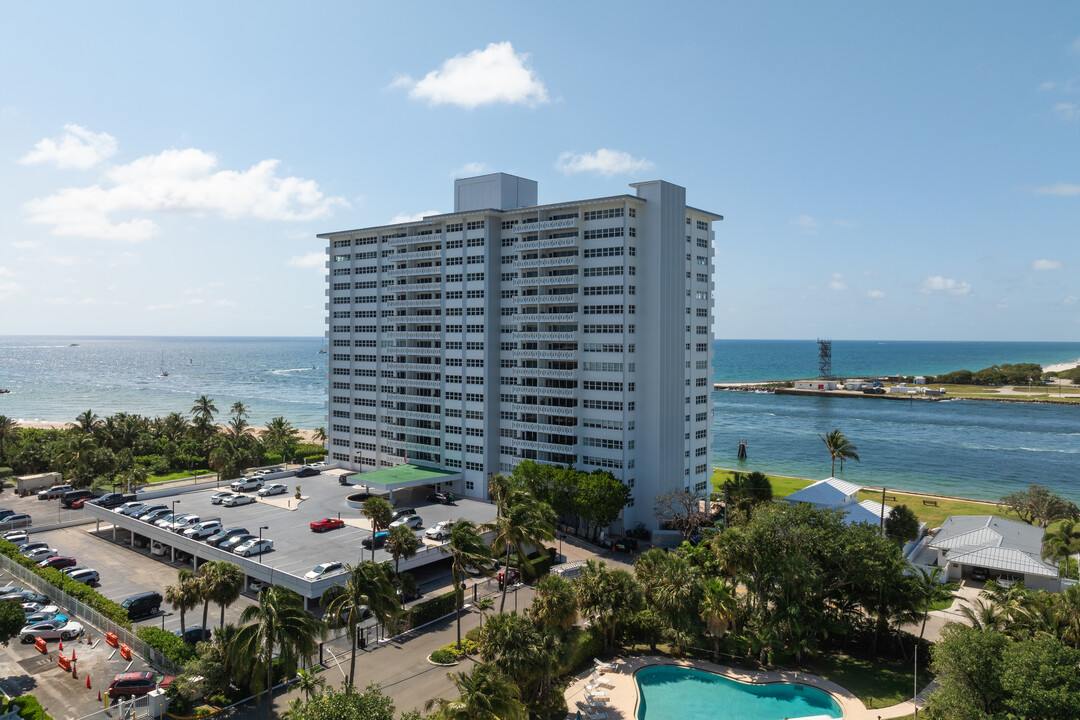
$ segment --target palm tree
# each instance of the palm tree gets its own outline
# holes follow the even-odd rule
[[[324,426],[316,427],[312,434],[312,438],[314,442],[322,444],[326,445],[325,444],[328,438],[326,432],[326,428]]]
[[[857,451],[857,447],[847,439],[839,429],[836,429],[823,436],[819,434],[830,455],[831,463],[831,475],[835,476],[835,462],[838,457],[841,461],[841,471],[843,468],[843,463],[844,459],[853,459],[856,461],[860,461]]]
[[[493,572],[490,548],[483,541],[477,526],[470,520],[460,520],[455,523],[451,531],[450,539],[447,544],[439,546],[441,551],[451,555],[452,583],[455,591],[457,627],[457,644],[459,651],[461,646],[461,613],[464,595],[464,580],[467,567],[489,577]]]
[[[927,568],[916,566],[917,574],[913,576],[912,588],[917,601],[921,601],[923,608],[923,616],[919,639],[923,638],[930,608],[933,603],[951,598],[953,594],[940,582],[942,574],[942,567],[934,566],[928,573]]]
[[[547,504],[537,500],[527,491],[520,489],[509,489],[506,494],[502,508],[495,521],[485,524],[481,530],[494,532],[493,551],[505,555],[505,566],[509,568],[510,551],[514,550],[518,556],[523,572],[527,569],[531,572],[532,564],[527,557],[526,546],[531,546],[542,552],[544,548],[541,541],[554,539],[553,512]],[[500,612],[504,612],[509,582],[503,582]]]
[[[234,438],[238,438],[246,434],[250,427],[247,420],[249,414],[247,406],[239,400],[232,405],[230,413],[229,432]]]
[[[304,693],[306,700],[310,700],[326,683],[326,678],[322,675],[302,669],[297,671],[296,678],[296,686],[300,691]]]
[[[641,587],[631,573],[620,569],[612,570],[607,568],[604,562],[589,559],[582,569],[580,576],[573,581],[581,613],[592,620],[604,632],[605,648],[613,647],[615,643],[617,623],[640,609],[643,603],[643,595]]]
[[[527,715],[525,706],[520,702],[520,690],[505,674],[492,664],[477,664],[470,673],[448,673],[447,677],[453,682],[459,693],[459,699],[450,701],[442,698],[436,698],[426,701],[425,710],[437,709],[431,717],[440,720],[523,720]]]
[[[238,600],[243,590],[245,577],[244,571],[238,566],[233,563],[226,561],[204,563],[199,569],[202,577],[204,595],[203,599],[204,603],[203,624],[205,639],[207,631],[207,612],[209,603],[214,602],[220,606],[220,616],[219,627],[224,625],[224,616],[226,607]]]
[[[538,626],[545,629],[551,629],[565,633],[577,623],[578,615],[577,599],[572,583],[561,576],[548,574],[541,577],[536,586],[536,593],[532,604],[528,611],[529,615]]]
[[[260,438],[266,446],[277,451],[284,462],[289,447],[299,440],[299,432],[283,417],[279,416],[271,420],[260,434]]]
[[[282,660],[288,665],[294,663],[298,656],[309,657],[316,649],[318,640],[326,636],[325,626],[304,609],[302,598],[295,592],[279,586],[270,585],[258,595],[258,604],[244,608],[240,620],[242,625],[231,648],[235,664],[241,667],[252,667],[251,688],[255,694],[265,689],[267,696],[267,718],[271,718],[272,708],[271,690],[274,652],[278,650]]]
[[[326,616],[336,627],[347,614],[347,625],[350,636],[351,647],[349,685],[346,691],[350,693],[354,680],[358,636],[357,629],[363,618],[363,607],[369,609],[381,624],[396,614],[398,606],[397,595],[383,566],[370,561],[346,566],[348,578],[343,585],[331,587],[323,593],[321,601],[325,608]]]
[[[76,424],[81,432],[86,433],[93,433],[100,428],[102,421],[92,410],[88,410],[76,416]]]
[[[502,474],[491,475],[488,481],[488,492],[492,500],[496,507],[497,515],[501,514],[501,510],[511,486],[510,478]]]
[[[1003,630],[1009,621],[1002,607],[995,602],[975,597],[970,607],[966,606],[959,607],[959,611],[970,623],[976,630]]]
[[[401,559],[410,559],[417,554],[419,547],[419,540],[411,528],[405,525],[401,525],[391,528],[386,543],[386,548],[394,562],[394,570],[397,582],[400,586],[401,578],[399,567]]]
[[[16,437],[17,424],[15,420],[4,415],[0,415],[0,458],[6,458],[5,447],[5,442]]]
[[[719,643],[722,636],[726,634],[734,617],[734,613],[737,601],[734,589],[727,583],[717,578],[709,578],[702,583],[702,597],[699,607],[699,613],[706,626],[708,634],[712,637],[714,645],[714,663],[717,659],[719,652]]]
[[[214,399],[209,398],[205,395],[201,395],[196,399],[191,411],[194,418],[209,424],[213,423],[214,415],[218,412],[218,408],[214,404]]]
[[[185,635],[186,625],[185,617],[187,611],[196,608],[203,597],[201,578],[197,577],[193,571],[183,568],[178,571],[178,584],[165,587],[164,599],[175,609],[180,611],[181,636]]]
[[[374,560],[375,546],[374,537],[380,530],[387,528],[392,520],[393,514],[393,508],[385,498],[377,497],[369,497],[363,504],[361,512],[372,524],[372,538],[371,547],[372,563]]]
[[[480,628],[483,629],[487,612],[491,611],[494,606],[493,598],[485,597],[476,600],[473,604],[473,608],[479,612],[481,617]]]
[[[1058,563],[1059,567],[1059,576],[1065,576],[1068,571],[1068,561],[1071,556],[1080,552],[1080,524],[1072,520],[1063,520],[1059,526],[1051,530],[1047,530],[1043,538],[1042,557]]]

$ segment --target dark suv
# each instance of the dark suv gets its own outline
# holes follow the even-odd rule
[[[114,492],[103,495],[95,500],[89,501],[93,504],[107,509],[111,509],[119,506],[127,502],[135,500],[136,496]]]
[[[151,591],[134,595],[129,597],[120,604],[125,609],[130,619],[153,616],[157,614],[163,601],[162,597],[159,592]]]
[[[86,500],[94,497],[94,493],[87,489],[79,489],[66,492],[60,497],[62,506],[66,508],[71,508],[74,501],[81,499]]]
[[[115,676],[108,689],[110,698],[143,696],[159,687],[167,687],[174,678],[169,676],[164,677],[160,683],[156,679],[155,673],[145,671],[124,673]]]

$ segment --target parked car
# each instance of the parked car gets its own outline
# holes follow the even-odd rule
[[[233,507],[255,503],[256,501],[255,497],[249,495],[235,494],[221,502],[224,507]]]
[[[211,504],[218,505],[222,503],[222,501],[229,497],[231,497],[233,493],[229,491],[221,491],[211,496],[210,500]]]
[[[366,548],[382,548],[389,536],[389,532],[385,531],[382,531],[375,534],[374,537],[369,536],[363,539],[361,544]]]
[[[239,545],[233,550],[234,554],[245,557],[249,556],[262,554],[273,549],[273,540],[265,539],[252,538]]]
[[[257,539],[257,536],[247,533],[243,533],[232,537],[219,543],[219,549],[231,552],[238,546],[252,539]]]
[[[81,498],[75,500],[71,502],[70,507],[72,509],[79,509],[83,508],[85,503],[90,498]]]
[[[146,695],[154,689],[167,687],[174,678],[170,676],[165,676],[159,681],[154,673],[146,671],[124,673],[116,675],[108,688],[109,698],[127,698]]]
[[[91,568],[80,568],[68,574],[71,579],[89,586],[97,585],[100,581],[100,576],[98,572]]]
[[[0,596],[0,601],[14,600],[20,603],[27,604],[31,603],[41,605],[46,604],[50,601],[47,596],[37,593],[31,590],[18,590],[18,591]]]
[[[20,592],[23,588],[13,585],[6,586],[0,587],[0,597],[2,597],[13,593]]]
[[[68,556],[58,556],[39,561],[38,566],[42,568],[46,568],[61,569],[77,565],[76,558]]]
[[[74,572],[81,570],[87,569],[87,566],[74,566],[72,567],[65,568],[61,570],[62,573],[70,576]]]
[[[242,527],[220,528],[215,534],[206,539],[207,545],[217,546],[226,540],[241,534],[248,534],[247,529]]]
[[[142,519],[147,515],[163,510],[168,510],[170,506],[163,504],[147,504],[134,512],[130,513],[130,517],[137,519]]]
[[[183,515],[179,513],[174,514],[174,513],[169,512],[162,515],[152,523],[156,526],[167,530],[168,525]]]
[[[190,537],[197,540],[202,540],[208,538],[217,532],[223,527],[219,520],[209,520],[200,522],[184,530],[182,534],[187,537]]]
[[[25,557],[36,562],[58,556],[59,552],[53,548],[38,548],[23,553],[24,557]]]
[[[509,568],[509,570],[504,569],[499,571],[496,576],[499,587],[501,589],[508,573],[509,575],[509,581],[511,584],[520,580],[521,574],[517,568]]]
[[[310,466],[304,466],[295,472],[295,477],[301,478],[315,476],[321,474],[321,470],[318,468]]]
[[[150,550],[152,555],[163,556],[169,552],[171,547],[155,540],[151,544]]]
[[[402,517],[416,514],[416,509],[409,507],[400,507],[393,510],[391,517],[392,520],[396,520]]]
[[[318,579],[341,571],[345,568],[341,562],[327,562],[317,566],[305,574],[304,578],[309,581]]]
[[[37,494],[38,500],[56,499],[61,497],[65,493],[74,490],[70,484],[62,484],[60,485],[55,485],[49,488],[41,490]]]
[[[59,614],[63,612],[57,605],[53,604],[31,603],[22,603],[22,608],[25,616],[36,613],[53,614]],[[31,623],[23,623],[27,624]]]
[[[94,500],[88,501],[92,504],[108,509],[113,509],[123,504],[135,499],[135,495],[114,492],[107,493]]]
[[[263,497],[287,493],[289,488],[285,485],[280,483],[273,483],[267,485],[258,491],[258,495]]]
[[[47,640],[70,640],[81,636],[85,628],[79,623],[68,620],[62,623],[48,621],[26,626],[21,629],[19,633],[23,644],[33,643],[38,637]]]
[[[161,594],[155,591],[151,591],[130,596],[121,603],[121,607],[127,611],[129,618],[134,619],[157,615],[163,600]]]
[[[345,523],[341,520],[336,518],[323,518],[321,519],[310,523],[310,529],[315,532],[323,532],[344,527]]]
[[[177,533],[181,533],[185,530],[201,522],[200,516],[193,514],[186,514],[180,516],[172,521],[166,528]]]
[[[145,503],[134,501],[127,501],[112,508],[114,511],[120,514],[127,515],[145,505]]]
[[[453,526],[453,521],[441,521],[426,530],[425,537],[432,539],[439,540],[449,537]]]
[[[423,524],[422,518],[418,515],[405,515],[391,522],[389,526],[391,528],[403,525],[416,529],[421,528]]]
[[[262,478],[256,477],[243,477],[230,484],[230,488],[235,492],[243,492],[260,489],[263,485],[263,481]]]
[[[170,509],[166,508],[146,513],[140,516],[139,520],[146,523],[152,524],[166,515],[170,513]]]
[[[61,503],[64,507],[71,508],[76,501],[90,499],[94,497],[94,493],[87,489],[80,489],[76,490],[72,490],[65,493],[60,497]]]
[[[198,642],[203,640],[203,627],[196,625],[194,626],[187,626],[182,634],[179,630],[173,632],[174,635],[181,638],[186,642],[193,645]]]
[[[29,551],[48,547],[48,543],[41,541],[27,541],[17,544],[16,546],[20,553],[24,553]]]
[[[8,542],[18,545],[19,543],[26,542],[28,538],[28,534],[24,531],[17,530],[15,531],[10,531],[3,533],[2,538]]]
[[[5,508],[0,508],[0,520],[16,513],[13,509]],[[2,488],[0,488],[0,491],[2,491]]]
[[[0,529],[20,528],[24,528],[32,525],[32,517],[28,514],[18,513],[9,516],[0,520]]]
[[[428,495],[426,501],[444,504],[452,504],[456,501],[453,493],[447,492],[448,493],[436,492]]]
[[[38,612],[25,615],[25,625],[32,625],[45,622],[66,623],[68,619],[67,615],[53,612]]]

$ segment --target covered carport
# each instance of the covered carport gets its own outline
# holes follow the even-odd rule
[[[448,491],[461,495],[460,482],[463,476],[461,472],[411,464],[403,464],[397,466],[364,473],[359,473],[343,477],[350,485],[363,487],[370,494],[387,494],[390,502],[394,505],[394,492],[412,488],[434,486],[437,491],[443,492]]]

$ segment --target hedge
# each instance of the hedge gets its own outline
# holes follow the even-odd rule
[[[54,720],[49,714],[48,715],[34,695],[23,695],[7,701],[0,699],[0,712],[5,712],[10,711],[12,705],[16,706],[19,714],[23,720]]]
[[[118,625],[127,629],[132,627],[126,610],[117,603],[107,598],[89,586],[74,580],[56,569],[39,567],[36,562],[21,555],[14,544],[0,539],[0,554],[4,555],[43,578],[50,584],[89,606]]]
[[[454,612],[456,608],[454,590],[418,604],[411,608],[408,614],[410,622],[410,627],[415,628]]]
[[[154,649],[162,653],[179,668],[186,662],[197,657],[194,647],[173,633],[159,628],[144,625],[137,628],[136,635]]]

